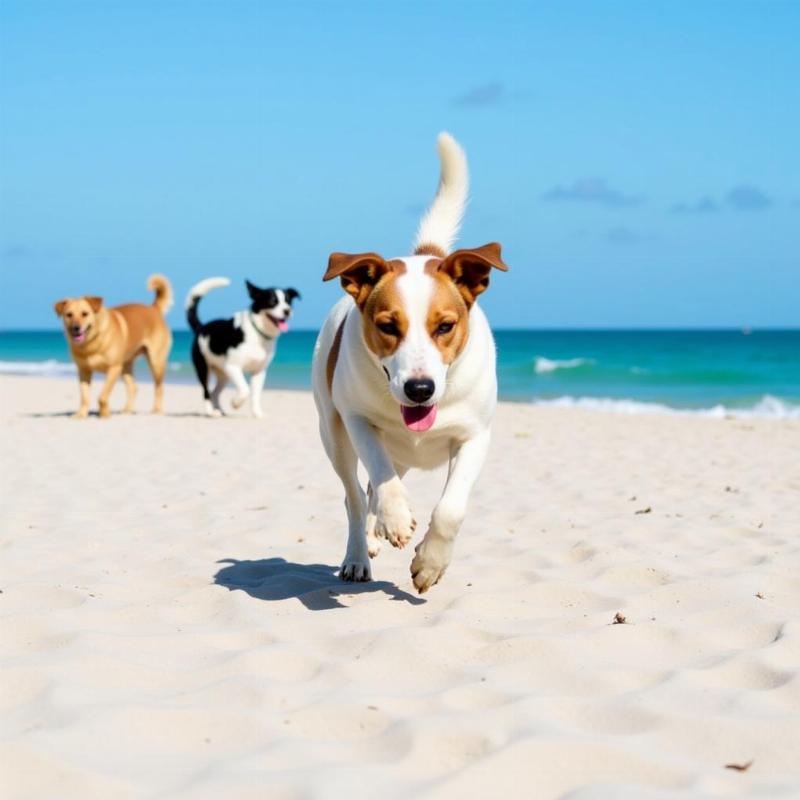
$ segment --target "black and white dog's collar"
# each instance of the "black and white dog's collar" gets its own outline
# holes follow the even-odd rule
[[[266,340],[271,341],[275,339],[275,336],[270,336],[263,332],[256,323],[255,319],[251,311],[249,314],[250,322],[258,334]]]

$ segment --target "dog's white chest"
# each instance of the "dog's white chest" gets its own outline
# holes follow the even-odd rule
[[[258,372],[262,370],[267,366],[268,359],[262,350],[259,354],[254,353],[247,355],[242,366],[243,370],[247,372]]]
[[[397,426],[391,426],[383,430],[386,447],[395,462],[411,468],[433,469],[447,462],[450,456],[450,446],[452,438],[447,431],[430,431],[423,434],[412,434],[401,424]]]

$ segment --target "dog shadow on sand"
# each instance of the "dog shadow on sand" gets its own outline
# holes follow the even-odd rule
[[[134,410],[133,412],[124,414],[120,411],[113,410],[110,418],[118,418],[127,419],[139,417],[146,417],[183,418],[211,420],[204,412],[166,412],[162,414],[155,415],[150,412]],[[19,416],[30,418],[63,418],[67,419],[74,418],[76,413],[72,411],[37,412],[24,413]],[[225,414],[221,419],[243,419],[248,420],[251,418],[244,415]],[[87,418],[94,419],[100,419],[99,412],[91,409]],[[213,418],[213,422],[217,422],[218,418]]]
[[[20,414],[21,417],[32,418],[73,418],[75,414],[74,410],[70,411],[42,412],[28,412]],[[99,413],[96,411],[89,412],[89,417],[95,417],[99,418]]]
[[[338,567],[325,564],[302,564],[277,558],[250,560],[222,559],[216,563],[227,565],[221,567],[214,576],[214,582],[233,591],[240,590],[255,598],[267,601],[274,601],[296,598],[309,610],[316,611],[347,607],[338,600],[338,596],[380,592],[387,594],[394,600],[418,605],[425,604],[425,600],[400,589],[393,583],[386,581],[375,581],[360,583],[344,583],[338,577]]]

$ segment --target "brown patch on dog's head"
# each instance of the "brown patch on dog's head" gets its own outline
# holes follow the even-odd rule
[[[94,325],[98,313],[102,307],[103,301],[101,297],[92,296],[77,298],[69,298],[56,302],[54,306],[56,314],[62,318],[66,334],[71,341],[76,344],[83,344],[87,334]]]
[[[327,281],[339,276],[343,289],[353,297],[359,308],[363,309],[369,295],[384,275],[391,271],[395,262],[387,262],[377,253],[349,254],[334,252],[329,257],[328,268],[323,277],[323,281]]]
[[[492,267],[506,272],[509,268],[501,259],[501,246],[497,243],[490,243],[477,248],[457,250],[444,258],[438,265],[438,272],[447,276],[453,282],[463,298],[468,308],[474,303],[476,299],[489,286],[489,277]]]
[[[402,342],[408,330],[408,320],[401,296],[397,287],[396,278],[405,270],[405,265],[400,259],[389,263],[394,265],[391,271],[384,276],[370,293],[362,310],[364,337],[369,348],[381,359],[395,352]]]
[[[385,260],[377,253],[349,254],[334,252],[329,258],[328,269],[323,277],[323,282],[339,276],[343,287],[354,299],[362,313],[365,339],[371,350],[382,358],[394,352],[402,341],[408,326],[407,318],[395,282],[396,278],[405,272],[405,263],[400,259]]]
[[[469,309],[460,291],[449,277],[437,271],[433,274],[434,288],[426,322],[428,332],[433,342],[441,354],[443,363],[451,364],[461,352],[466,344],[469,334]],[[425,265],[427,271],[432,262]]]

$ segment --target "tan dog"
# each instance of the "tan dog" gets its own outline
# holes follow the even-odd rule
[[[141,354],[145,355],[153,375],[155,390],[153,413],[160,413],[162,409],[163,379],[172,342],[171,332],[163,317],[173,302],[172,288],[166,277],[152,274],[148,279],[147,288],[156,292],[153,305],[129,304],[106,308],[101,297],[66,298],[55,303],[55,311],[62,319],[72,356],[78,368],[80,385],[80,407],[74,417],[83,419],[88,416],[90,400],[90,385],[93,372],[106,372],[106,382],[99,396],[99,416],[110,417],[109,396],[121,373],[126,386],[127,401],[122,413],[132,412],[136,389],[132,373],[134,359]]]

